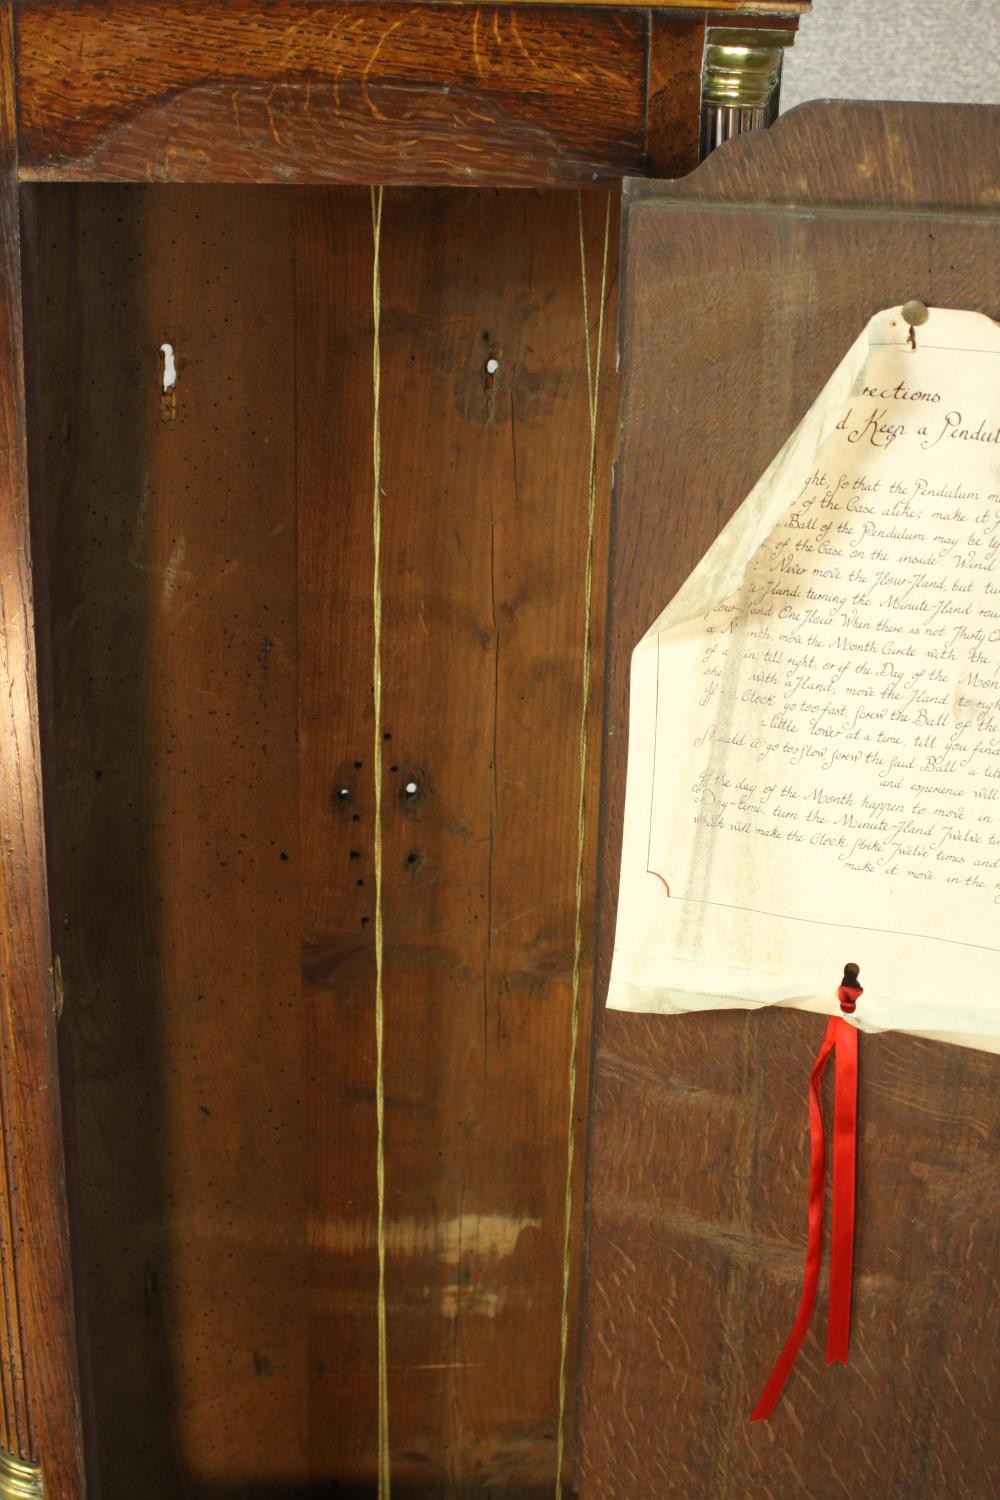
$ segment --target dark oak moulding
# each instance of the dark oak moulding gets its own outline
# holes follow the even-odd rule
[[[154,0],[155,19],[138,15],[134,7],[92,3],[77,4],[72,29],[60,4],[29,5],[18,11],[18,70],[22,176],[107,180],[442,183],[519,186],[594,181],[642,169],[645,146],[645,65],[647,18],[639,12],[368,4],[322,6],[285,3],[264,7],[251,0],[199,8],[180,0]]]
[[[705,27],[720,12],[520,5],[415,5],[382,0],[320,6],[289,0],[263,6],[253,0],[201,5],[189,0],[145,0],[141,6],[89,0],[73,5],[73,26],[59,0],[30,0],[16,8],[21,179],[391,183],[515,186],[586,185],[648,170],[690,170],[697,161],[698,94]],[[774,8],[788,31],[798,23],[795,4]],[[740,16],[745,26],[767,23],[766,15]]]

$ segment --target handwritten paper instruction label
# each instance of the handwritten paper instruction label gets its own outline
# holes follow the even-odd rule
[[[860,962],[865,986],[864,1024],[954,1035],[989,1046],[1000,1025],[994,1001],[1000,982],[1000,330],[976,314],[934,310],[912,339],[897,311],[874,318],[803,424],[688,583],[637,649],[633,661],[628,788],[618,928],[609,1005],[666,1011],[781,1001],[829,1011],[844,962]]]

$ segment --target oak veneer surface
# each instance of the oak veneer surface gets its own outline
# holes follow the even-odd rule
[[[824,1367],[825,1291],[805,1345],[772,1421],[751,1426],[747,1418],[795,1317],[803,1269],[808,1172],[806,1080],[822,1034],[815,1017],[773,1009],[757,1014],[709,1013],[664,1017],[601,1011],[596,1022],[579,1488],[583,1500],[733,1500],[830,1500],[847,1495],[992,1499],[1000,1490],[994,1433],[998,1378],[995,1326],[1000,1217],[994,1168],[999,1125],[996,1057],[893,1034],[862,1038],[858,1221],[850,1366]],[[1000,313],[994,294],[998,225],[994,182],[979,142],[996,137],[997,111],[914,106],[816,105],[791,113],[773,131],[722,148],[684,184],[636,184],[626,214],[621,457],[612,542],[598,994],[604,995],[612,942],[624,787],[629,652],[767,465],[872,313],[916,295],[933,304]]]
[[[375,1492],[376,1376],[372,626],[372,234],[367,190],[41,186],[25,191],[30,252],[32,500],[48,563],[52,718],[46,782],[78,1159],[76,1205],[102,1500]],[[388,1369],[393,1492],[402,1496],[547,1496],[553,1493],[567,1129],[589,427],[576,194],[386,191],[382,251],[382,507]],[[594,643],[602,639],[606,505],[614,408],[614,202],[600,405]],[[595,687],[589,722],[579,1129],[585,1096],[600,703]],[[592,338],[596,335],[607,195],[583,195]],[[168,339],[177,351],[176,405],[161,397],[158,347]],[[576,1303],[581,1182],[575,1172],[570,1307]]]

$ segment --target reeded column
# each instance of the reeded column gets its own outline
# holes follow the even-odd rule
[[[707,31],[702,81],[701,120],[701,158],[705,157],[724,141],[750,130],[767,128],[777,116],[784,49],[794,42],[794,31],[777,29],[746,29],[714,27]]]

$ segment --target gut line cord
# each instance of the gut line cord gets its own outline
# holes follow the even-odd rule
[[[592,350],[582,192],[577,191],[577,202],[582,303],[590,436],[587,487],[587,537],[584,576],[584,614],[580,727],[578,742],[578,770],[579,774],[575,882],[575,909],[571,998],[571,1018],[568,1079],[567,1138],[562,1257],[560,1344],[556,1445],[555,1500],[562,1500],[566,1415],[569,1302],[572,1277],[572,1231],[578,1048],[583,937],[583,885],[586,838],[586,781],[592,657],[591,634],[599,404],[609,248],[611,195],[607,198],[603,242],[596,350]]]
[[[582,193],[577,198],[583,322],[590,438],[587,477],[587,536],[584,572],[584,613],[580,728],[578,742],[579,779],[575,876],[575,902],[568,1081],[566,1171],[565,1175],[555,1492],[556,1500],[563,1500],[562,1472],[565,1446],[569,1304],[572,1275],[572,1243],[574,1146],[583,936],[583,880],[586,839],[586,780],[592,658],[591,639],[599,400],[607,282],[611,199],[606,204],[596,345],[592,348]],[[381,659],[382,609],[381,578],[381,238],[384,191],[381,186],[370,189],[373,248],[372,301],[373,328],[372,353],[373,423],[372,452],[373,628],[375,994],[377,1177],[378,1500],[390,1500],[391,1484],[389,1434],[385,1202],[385,1132],[382,865],[382,692]]]
[[[391,1480],[389,1429],[386,1269],[385,1190],[385,1133],[384,1042],[382,856],[382,688],[381,663],[382,605],[381,582],[381,282],[380,275],[383,187],[370,189],[373,245],[372,298],[373,329],[372,354],[373,419],[372,460],[373,600],[374,840],[374,881],[375,929],[374,933],[377,1151],[376,1159],[378,1292],[377,1297],[378,1378],[378,1500],[390,1500]]]

